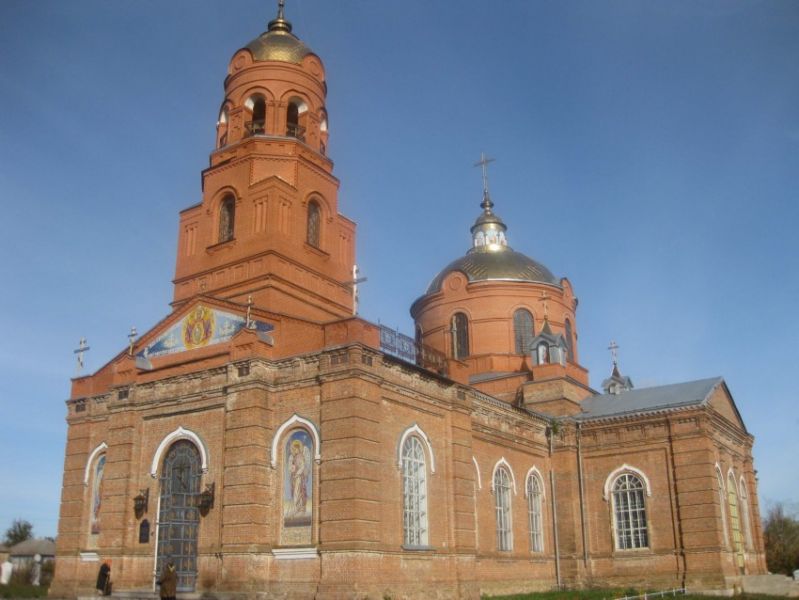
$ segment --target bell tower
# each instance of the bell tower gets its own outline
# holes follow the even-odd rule
[[[333,163],[327,155],[328,117],[325,103],[327,88],[323,63],[293,32],[280,0],[276,18],[269,22],[266,31],[234,54],[229,64],[209,168],[202,172],[202,202],[181,211],[173,305],[177,307],[196,295],[209,295],[244,303],[251,294],[254,304],[271,311],[319,321],[336,320],[353,312],[351,284],[354,263],[355,223],[338,213],[338,181],[333,174]]]

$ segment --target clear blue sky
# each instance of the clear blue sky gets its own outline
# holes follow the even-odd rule
[[[479,211],[480,173],[472,166],[483,150],[494,158],[490,184],[496,210],[508,224],[510,244],[571,281],[580,299],[577,324],[581,357],[596,388],[611,369],[607,343],[618,340],[622,370],[640,387],[724,375],[755,442],[761,501],[799,500],[795,359],[799,278],[797,243],[799,156],[799,3],[731,0],[559,2],[461,0],[455,1],[288,0],[287,17],[326,64],[329,85],[330,153],[341,181],[340,210],[358,223],[357,260],[368,279],[362,290],[362,316],[412,332],[408,309],[439,269],[469,248],[468,228]],[[0,312],[0,531],[15,517],[28,518],[41,536],[56,533],[65,433],[65,406],[78,338],[88,337],[87,370],[94,371],[124,347],[131,324],[144,332],[169,312],[179,210],[200,200],[200,170],[207,167],[228,59],[263,30],[276,9],[270,0],[212,1],[4,0],[0,4],[0,238],[2,245]]]

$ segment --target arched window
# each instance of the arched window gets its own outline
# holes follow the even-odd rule
[[[235,216],[235,198],[229,195],[225,197],[220,206],[219,221],[219,244],[230,240],[234,238]]]
[[[266,103],[264,97],[259,97],[254,100],[252,110],[252,118],[251,133],[254,135],[262,135],[265,133],[266,113]]]
[[[104,470],[106,462],[106,454],[102,453],[96,459],[92,475],[91,510],[89,522],[90,522],[90,534],[95,535],[100,533],[101,528],[100,513],[102,501]]]
[[[169,448],[164,459],[160,479],[160,495],[159,502],[157,571],[162,573],[167,561],[174,561],[178,577],[177,591],[194,591],[197,572],[197,545],[199,522],[199,512],[196,501],[200,488],[202,473],[202,455],[197,446],[187,439],[179,439]]]
[[[307,216],[307,236],[306,240],[309,245],[318,248],[320,247],[321,227],[321,210],[319,205],[314,199],[308,203]]]
[[[530,473],[527,479],[526,488],[528,508],[528,514],[530,537],[530,549],[534,552],[543,552],[542,492],[543,488],[541,481],[535,473]]]
[[[729,542],[725,506],[726,500],[722,475],[720,470],[717,465],[716,469],[720,514],[721,512],[722,527],[722,545],[727,546]]]
[[[574,362],[574,344],[573,331],[571,323],[569,319],[565,319],[565,337],[567,352],[567,357],[569,362]]]
[[[534,323],[532,314],[527,309],[519,309],[514,312],[513,320],[514,326],[515,354],[527,354],[530,350],[531,345],[534,334]]]
[[[511,496],[511,479],[510,475],[505,467],[500,466],[496,470],[494,476],[494,482],[496,521],[497,545],[497,549],[501,551],[511,551],[513,546],[512,529]]]
[[[743,546],[738,507],[737,488],[734,477],[731,471],[728,476],[727,489],[728,501],[730,517],[730,529],[733,549],[738,556],[739,563],[741,562],[743,551]],[[739,566],[743,566],[741,563]]]
[[[468,317],[463,313],[455,313],[452,318],[452,354],[454,358],[459,359],[466,358],[469,354],[469,346]]]
[[[412,435],[407,437],[402,447],[401,456],[403,479],[403,540],[405,546],[413,547],[428,546],[428,540],[426,466],[423,446],[418,437]]]
[[[288,104],[286,118],[287,126],[286,133],[287,137],[292,137],[305,142],[305,127],[300,125],[300,115],[308,109],[302,101],[293,100]]]
[[[218,142],[217,147],[220,148],[227,144],[228,122],[229,115],[227,106],[224,106],[220,112],[217,126],[218,134]]]
[[[748,496],[745,484],[743,478],[740,479],[740,510],[742,517],[745,543],[747,548],[752,549],[753,547],[753,539],[751,530],[751,526],[749,514],[750,509],[748,500]]]
[[[612,495],[616,544],[616,549],[632,549],[649,547],[645,503],[645,488],[641,479],[630,473],[623,473],[615,481],[612,488]]]

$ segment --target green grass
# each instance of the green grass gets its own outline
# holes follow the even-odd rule
[[[623,590],[604,590],[590,590],[558,591],[497,596],[485,596],[485,600],[611,600],[643,593],[643,591]],[[754,594],[743,594],[733,597],[737,600],[773,600],[778,597]],[[678,600],[709,600],[713,597],[703,595],[689,594],[690,595],[666,596],[664,600],[671,598]]]
[[[13,583],[5,586],[0,586],[0,598],[6,599],[9,598],[43,598],[47,596],[48,591],[48,587],[40,586],[26,585]]]

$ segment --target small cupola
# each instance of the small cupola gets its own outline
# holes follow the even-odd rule
[[[544,324],[539,334],[532,339],[529,348],[532,357],[532,361],[535,366],[546,364],[558,364],[565,365],[568,354],[568,347],[565,339],[563,335],[559,333],[553,333],[547,317],[545,316]]]
[[[634,386],[630,377],[621,374],[618,367],[618,359],[617,354],[618,346],[614,340],[607,349],[611,350],[613,361],[613,366],[611,376],[603,381],[602,388],[606,394],[614,395],[618,395],[626,391],[632,390]]]

